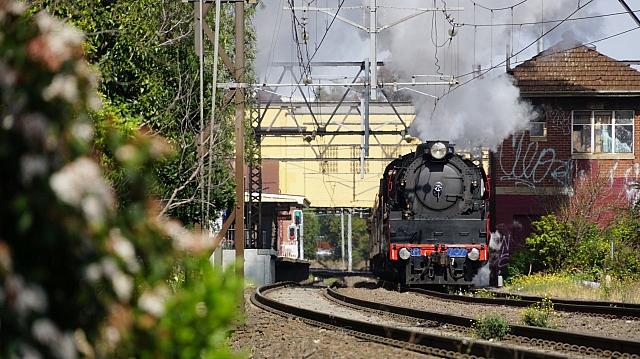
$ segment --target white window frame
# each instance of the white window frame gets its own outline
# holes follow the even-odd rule
[[[635,110],[574,110],[571,114],[571,153],[574,158],[585,156],[589,157],[598,156],[608,156],[612,155],[621,156],[628,156],[633,157],[635,150]],[[610,124],[604,124],[611,126],[611,150],[606,152],[594,152],[597,146],[596,139],[596,128],[598,124],[595,121],[595,112],[610,112],[611,120]],[[590,126],[590,152],[575,152],[574,129],[576,125],[583,125]],[[616,129],[622,126],[631,126],[631,152],[616,152]],[[590,112],[590,119],[589,124],[574,124],[575,112]],[[616,124],[616,112],[622,112],[620,111],[632,112],[631,123],[626,123]]]

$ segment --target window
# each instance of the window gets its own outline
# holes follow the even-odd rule
[[[547,141],[547,129],[546,125],[547,111],[547,106],[540,106],[536,108],[537,117],[530,122],[529,132],[531,141]]]
[[[531,140],[535,140],[546,139],[547,133],[546,122],[531,122],[529,132],[530,130],[530,134]]]
[[[572,116],[572,153],[577,154],[623,153],[633,153],[634,111],[629,110],[613,111],[606,111],[598,110],[596,111],[573,111]]]
[[[355,161],[351,161],[351,173],[356,174],[361,173],[361,164],[359,160]],[[354,158],[360,158],[362,149],[359,145],[354,145],[356,146],[351,146],[351,157]],[[365,174],[370,172],[369,167],[369,161],[365,159],[364,164],[364,170]]]
[[[327,145],[324,150],[321,154],[322,161],[318,162],[319,164],[319,171],[322,173],[338,173],[338,161],[329,161],[329,159],[334,159],[338,157],[338,148],[335,146],[331,146]]]

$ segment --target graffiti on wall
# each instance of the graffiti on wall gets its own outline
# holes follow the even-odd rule
[[[499,166],[502,174],[499,180],[514,180],[516,185],[523,185],[534,188],[540,183],[552,179],[561,185],[566,187],[570,186],[570,179],[573,163],[571,160],[562,160],[557,158],[555,149],[550,147],[542,148],[539,142],[530,142],[525,145],[525,134],[524,132],[519,136],[512,136],[511,146],[504,144],[500,147],[499,160]],[[515,153],[514,157],[504,155],[504,153]]]
[[[500,255],[499,255],[497,268],[501,270],[505,268],[509,263],[510,250],[510,246],[512,243],[512,239],[511,234],[507,234],[509,235],[504,235],[500,236]]]
[[[559,130],[561,134],[567,136],[571,135],[571,112],[564,110],[552,110],[546,112],[547,122],[551,124],[552,128]]]
[[[623,184],[623,188],[626,199],[631,201],[636,202],[640,199],[640,188],[638,188],[638,183],[640,180],[640,163],[634,163],[624,171]],[[614,174],[619,164],[617,161],[609,172],[609,177],[612,184],[615,179]]]
[[[491,253],[490,260],[493,266],[499,275],[505,271],[506,267],[509,263],[509,258],[512,244],[514,244],[512,240],[511,234],[505,235],[501,235],[499,231],[491,232],[490,245]]]

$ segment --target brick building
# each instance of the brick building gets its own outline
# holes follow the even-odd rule
[[[636,130],[640,124],[640,73],[624,63],[605,56],[592,47],[566,40],[508,71],[514,79],[522,98],[534,105],[539,115],[529,128],[506,139],[493,155],[492,167],[495,204],[493,221],[501,236],[501,250],[498,270],[503,269],[508,262],[509,255],[522,244],[532,229],[531,222],[552,211],[554,204],[563,196],[580,194],[581,188],[575,178],[587,174],[602,187],[596,206],[615,198],[624,203],[635,199],[636,191],[631,185],[640,178],[639,148],[640,132]]]

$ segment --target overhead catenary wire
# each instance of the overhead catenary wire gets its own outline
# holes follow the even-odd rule
[[[530,43],[526,46],[515,53],[508,56],[509,57],[498,64],[494,65],[487,69],[482,71],[481,76],[503,65],[512,58],[523,52],[538,42],[540,39],[548,34],[565,22],[563,20],[557,24],[547,31],[543,33]],[[565,20],[570,18],[578,11],[591,4],[595,0],[590,0],[583,5],[579,7],[566,17],[565,16]],[[467,84],[476,79],[473,77],[465,82],[460,83],[457,87],[452,90],[453,91]],[[459,76],[459,78],[465,77],[473,74],[473,70],[472,72],[466,73]],[[605,40],[601,39],[596,41],[588,43],[590,44]],[[620,35],[629,31],[625,31],[615,35]],[[634,31],[637,27],[633,29]],[[610,36],[609,38],[614,36]]]
[[[615,16],[628,16],[628,12],[613,12],[615,13],[602,14],[577,17],[569,19],[560,19],[546,20],[525,22],[511,23],[498,23],[480,24],[476,23],[475,18],[473,23],[456,23],[456,26],[461,27],[467,26],[470,27],[493,27],[516,26],[533,25],[550,24],[560,22],[569,22],[594,19],[605,18]],[[640,10],[634,10],[633,13],[636,14],[640,13]]]
[[[523,0],[518,3],[515,4],[510,6],[498,8],[492,8],[485,6],[484,6],[472,0],[468,0],[475,6],[477,6],[484,9],[492,11],[498,11],[510,9],[516,7],[525,3],[530,0]]]

